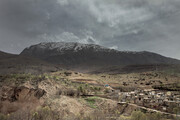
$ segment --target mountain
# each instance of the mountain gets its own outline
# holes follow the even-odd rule
[[[59,67],[52,64],[46,62],[37,58],[36,58],[25,56],[16,55],[7,53],[0,51],[0,74],[7,74],[12,73],[10,74],[23,73],[29,73],[40,74],[46,72],[56,71],[61,68],[59,68]]]
[[[18,56],[13,54],[2,52],[4,51],[0,51],[0,58],[1,60],[4,59],[13,57]]]
[[[91,44],[83,44],[71,42],[68,43],[64,42],[45,42],[34,45],[33,45],[23,50],[20,55],[24,56],[28,56],[38,58],[42,60],[44,60],[50,63],[63,65],[67,67],[77,67],[81,68],[82,67],[89,68],[103,66],[108,66],[127,65],[134,65],[155,64],[180,64],[180,61],[175,59],[169,58],[155,53],[143,51],[144,52],[135,52],[119,51],[112,49],[111,49],[97,45]]]

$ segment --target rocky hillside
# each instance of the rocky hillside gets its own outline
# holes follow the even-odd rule
[[[71,43],[59,42],[44,42],[46,43],[42,43],[28,47],[28,48],[24,49],[20,55],[35,57],[47,61],[51,63],[64,65],[67,66],[96,66],[102,66],[123,65],[132,65],[137,64],[135,65],[150,64],[180,64],[180,61],[175,59],[165,57],[158,54],[144,51],[142,52],[131,52],[119,51],[112,49],[106,48],[98,45],[90,44]]]

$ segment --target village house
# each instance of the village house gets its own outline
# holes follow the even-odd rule
[[[151,89],[146,89],[144,90],[137,90],[129,92],[120,92],[118,93],[120,102],[128,102],[142,106],[159,110],[167,112],[172,112],[172,106],[175,106],[180,107],[180,96],[177,92],[176,94],[168,91],[169,92],[162,91]]]

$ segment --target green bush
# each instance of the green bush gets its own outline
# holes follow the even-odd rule
[[[86,100],[88,105],[92,108],[96,108],[95,104],[96,102],[96,100],[100,99],[97,97],[89,97],[84,100]]]
[[[7,120],[7,116],[3,114],[0,113],[0,120]]]
[[[143,112],[139,111],[134,111],[131,116],[131,120],[146,120],[147,119],[145,114]]]
[[[160,113],[154,113],[150,114],[147,114],[147,120],[161,120],[162,116]]]
[[[173,107],[173,113],[176,114],[180,114],[180,108],[179,107],[175,107],[174,109]]]
[[[79,94],[80,93],[82,95],[86,95],[87,91],[85,87],[86,86],[80,85],[77,89]]]

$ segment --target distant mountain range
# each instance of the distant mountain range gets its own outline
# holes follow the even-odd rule
[[[133,71],[136,69],[144,70],[145,69],[149,70],[154,69],[154,66],[159,65],[162,69],[162,65],[180,64],[180,60],[169,58],[155,53],[143,51],[144,52],[132,52],[120,51],[92,44],[83,44],[71,42],[70,43],[62,42],[46,42],[40,43],[26,48],[18,55],[11,54],[0,51],[0,74],[11,73],[38,73],[50,72],[59,70],[63,68],[74,70],[81,72],[91,72],[100,70],[100,71],[116,71],[120,72],[125,71]],[[144,69],[141,69],[145,66]]]
[[[169,58],[155,53],[143,51],[144,52],[131,52],[119,51],[112,49],[111,49],[97,45],[91,44],[83,44],[71,42],[70,43],[60,42],[45,42],[39,44],[33,45],[23,50],[21,54],[20,55],[38,58],[54,64],[59,64],[67,66],[82,66],[80,65],[87,66],[103,66],[124,65],[134,65],[155,64],[180,64],[180,61],[175,59]]]

